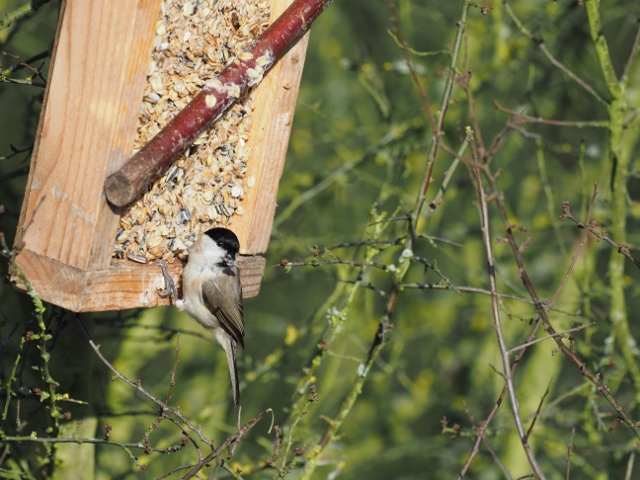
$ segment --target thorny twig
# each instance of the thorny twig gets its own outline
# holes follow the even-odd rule
[[[571,213],[569,207],[569,202],[565,201],[563,204],[563,213],[560,217],[561,220],[568,219],[575,223],[578,228],[584,229],[592,234],[601,240],[615,248],[617,252],[629,259],[636,267],[640,268],[640,261],[633,257],[631,254],[628,246],[615,242],[609,238],[608,234],[603,227],[599,233],[595,228],[599,224],[595,221],[588,221],[584,223],[575,218]]]

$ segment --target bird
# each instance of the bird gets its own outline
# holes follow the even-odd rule
[[[163,261],[160,261],[167,285],[166,290],[158,293],[162,297],[173,295],[177,309],[186,312],[203,326],[212,332],[216,340],[224,349],[229,367],[235,408],[240,405],[240,397],[236,353],[238,343],[244,349],[244,330],[242,292],[239,271],[240,265],[236,259],[239,249],[238,237],[229,229],[218,227],[208,230],[195,241],[188,251],[188,261],[183,271],[182,277],[183,299],[178,297],[173,281]]]

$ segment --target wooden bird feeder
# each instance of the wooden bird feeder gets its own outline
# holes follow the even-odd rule
[[[188,74],[192,80],[219,55],[224,61],[233,49],[234,38],[255,34],[282,13],[292,0],[252,0],[193,2],[166,0],[117,0],[103,1],[65,0],[62,5],[48,83],[16,239],[16,264],[42,299],[73,311],[99,311],[166,305],[171,300],[161,298],[156,291],[165,285],[156,259],[164,255],[173,278],[179,279],[187,241],[176,238],[175,227],[161,227],[164,236],[172,238],[165,250],[152,244],[152,235],[126,216],[141,215],[140,224],[157,219],[163,209],[142,205],[131,209],[114,207],[107,202],[103,186],[106,178],[118,170],[130,157],[154,120],[162,116],[160,105],[177,111],[195,92],[193,86],[178,79],[170,90],[153,74],[166,67],[175,75]],[[200,136],[188,153],[209,152],[203,163],[217,172],[204,187],[201,179],[187,186],[175,187],[170,172],[163,174],[175,201],[182,206],[181,229],[195,228],[200,234],[209,227],[196,219],[194,207],[182,205],[188,195],[199,198],[214,225],[226,225],[238,235],[241,247],[241,277],[245,297],[257,296],[266,261],[257,255],[266,251],[272,227],[278,184],[283,168],[308,36],[303,36],[269,72],[232,115],[249,116],[243,107],[250,105],[251,127],[218,145],[209,145],[207,134]],[[200,30],[204,42],[168,23],[201,14],[204,23]],[[184,54],[177,66],[165,61],[150,67],[152,56],[176,48],[175,41],[184,42]],[[223,15],[237,33],[220,35],[213,29],[215,15]],[[268,21],[253,21],[242,17],[250,8],[270,8]],[[118,248],[116,237],[124,233],[123,221],[134,241],[125,240]],[[232,185],[227,184],[238,168],[243,176]],[[219,160],[231,150],[236,157],[232,160]],[[133,245],[140,250],[140,255],[125,251]],[[226,197],[232,207],[219,206]],[[196,9],[209,8],[206,15]],[[208,172],[201,162],[198,169]],[[184,74],[182,67],[192,68]],[[155,258],[153,248],[160,252]]]

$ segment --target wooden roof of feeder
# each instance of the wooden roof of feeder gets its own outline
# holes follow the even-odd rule
[[[216,164],[219,178],[215,192],[199,179],[191,190],[172,195],[182,204],[191,196],[209,203],[204,213],[188,204],[183,219],[186,240],[172,238],[180,235],[179,228],[159,225],[165,236],[171,237],[170,247],[153,249],[143,224],[153,219],[157,226],[161,213],[142,204],[121,208],[108,204],[103,187],[107,178],[133,164],[143,151],[127,162],[142,134],[151,128],[138,118],[150,116],[141,98],[147,103],[168,105],[176,111],[198,92],[182,82],[170,92],[160,90],[149,66],[150,54],[173,48],[161,38],[167,31],[166,23],[198,15],[194,3],[169,0],[112,0],[108,2],[65,1],[62,5],[46,93],[16,239],[16,265],[42,299],[74,311],[102,311],[169,304],[156,293],[164,284],[161,270],[154,259],[164,257],[174,278],[180,278],[184,253],[197,234],[216,224],[222,224],[235,231],[240,241],[241,277],[244,297],[257,296],[266,260],[256,255],[267,250],[273,219],[278,184],[283,168],[308,36],[303,36],[289,51],[290,43],[280,45],[275,60],[283,56],[262,80],[262,71],[251,70],[243,88],[262,81],[250,95],[251,124],[247,132],[236,137],[235,160]],[[247,53],[258,44],[240,36],[258,35],[267,22],[250,21],[242,15],[270,7],[270,24],[290,5],[308,15],[291,34],[300,37],[331,0],[231,0],[224,12],[219,1],[207,11],[199,13],[210,29],[215,15],[224,15],[238,33],[233,41],[217,40],[215,31],[207,38],[231,52],[235,43]],[[197,160],[178,160],[183,177],[190,175],[190,165],[202,171],[213,165],[216,154],[228,154],[226,147],[206,145],[208,138],[200,135],[219,114],[215,113],[170,156],[154,155],[152,168],[142,168],[144,180],[136,185],[136,193],[153,192],[148,185],[162,175],[170,163],[194,141],[209,155]],[[204,94],[218,93],[228,84],[215,78],[200,78]],[[116,242],[116,235],[122,237],[138,211],[146,212],[141,224],[127,233],[132,240]],[[246,60],[255,63],[256,59],[238,50],[236,60],[225,58],[227,66],[221,75]],[[219,204],[227,191],[231,193],[233,215]],[[204,97],[204,107],[213,107],[217,101]],[[164,126],[161,111],[154,127]],[[125,251],[133,243],[140,254]],[[240,180],[225,184],[236,172]],[[152,63],[152,68],[161,68],[168,62]],[[215,52],[208,50],[201,53],[214,59]],[[207,2],[198,2],[198,8],[207,8]],[[285,14],[274,23],[283,25]],[[155,148],[152,141],[142,151]],[[182,35],[182,41],[188,42],[189,33]]]

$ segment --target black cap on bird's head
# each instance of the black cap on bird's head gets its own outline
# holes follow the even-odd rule
[[[230,230],[225,228],[217,227],[207,230],[204,234],[208,236],[212,240],[221,248],[227,252],[230,262],[234,263],[239,250],[239,241],[236,235]]]

